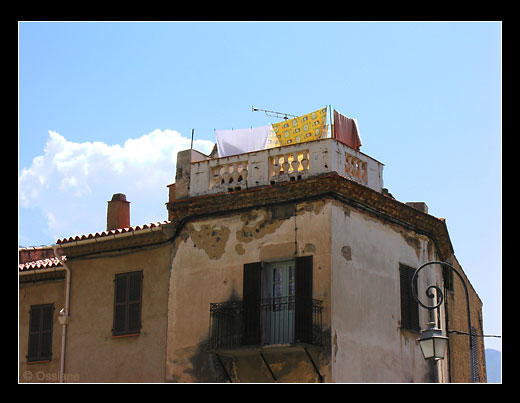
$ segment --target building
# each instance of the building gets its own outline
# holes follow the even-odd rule
[[[412,272],[428,261],[449,261],[466,278],[456,259],[444,219],[429,216],[425,202],[402,203],[383,188],[382,163],[333,139],[315,141],[214,159],[192,149],[178,153],[175,183],[169,186],[168,222],[130,227],[129,204],[119,193],[108,203],[107,231],[57,240],[51,248],[20,250],[20,381],[58,381],[62,372],[64,381],[93,382],[467,382],[471,379],[467,341],[466,307],[462,287],[449,273],[434,269],[419,277],[417,287],[420,299],[430,284],[442,285],[446,301],[436,316],[437,325],[450,337],[446,360],[426,362],[416,340],[431,319],[428,311],[418,306],[411,295]],[[482,303],[469,283],[472,323],[477,334],[482,334]],[[475,380],[486,381],[483,338],[476,338],[477,347],[474,351]]]

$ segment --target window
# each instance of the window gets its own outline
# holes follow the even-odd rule
[[[285,219],[289,218],[293,216],[295,211],[295,207],[294,203],[288,203],[290,204],[275,205],[271,207],[271,218],[274,219]]]
[[[29,327],[29,334],[28,353],[26,357],[29,362],[42,361],[46,361],[51,360],[52,354],[52,338],[53,322],[54,304],[45,304],[43,305],[33,305],[30,310]]]
[[[418,332],[420,331],[419,318],[418,305],[413,296],[411,287],[412,285],[412,279],[415,269],[404,265],[400,264],[400,280],[401,302],[401,327],[405,329]],[[417,291],[417,277],[414,283],[414,287]]]
[[[114,281],[114,315],[112,332],[113,336],[140,334],[141,326],[141,313],[142,291],[142,283],[143,275],[142,271],[137,271],[128,273],[116,274]]]
[[[262,322],[267,329],[264,332],[264,341],[268,340],[270,344],[285,344],[294,342],[295,300],[295,260],[269,263],[263,265],[262,276],[263,274],[262,287]]]
[[[316,336],[313,332],[313,322],[315,315],[312,297],[313,263],[312,256],[303,256],[292,261],[264,264],[260,262],[244,265],[244,290],[243,301],[244,323],[244,345],[271,344],[282,344],[298,342],[313,344]]]
[[[453,284],[453,279],[454,279],[453,275],[453,271],[443,266],[442,269],[442,273],[444,282],[444,286],[446,290],[452,292],[454,291]]]

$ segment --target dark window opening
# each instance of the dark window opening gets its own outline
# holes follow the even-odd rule
[[[45,304],[43,305],[33,305],[30,310],[29,329],[29,334],[28,353],[26,357],[29,362],[40,361],[46,361],[51,360],[52,354],[52,338],[53,322],[54,304]]]
[[[143,271],[137,271],[135,272],[116,274],[114,281],[114,315],[112,332],[113,336],[136,334],[140,334],[141,324],[142,286]]]
[[[400,281],[401,303],[401,327],[408,330],[419,332],[420,330],[419,318],[418,303],[416,302],[412,293],[412,279],[415,269],[404,265],[400,264],[399,271],[400,269]],[[417,277],[414,282],[414,287],[417,291]]]
[[[271,218],[274,219],[284,219],[292,217],[294,214],[295,206],[292,202],[288,204],[276,205],[271,207]]]

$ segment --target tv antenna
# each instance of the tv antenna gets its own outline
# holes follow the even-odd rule
[[[263,111],[266,115],[271,117],[282,118],[286,120],[290,119],[289,118],[288,116],[294,117],[296,118],[297,116],[285,113],[273,111],[257,108],[256,108],[252,106],[252,111]]]

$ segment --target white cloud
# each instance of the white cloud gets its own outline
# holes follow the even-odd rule
[[[122,145],[108,145],[102,142],[89,142],[79,143],[68,141],[63,135],[49,130],[49,137],[44,150],[44,154],[34,158],[30,167],[22,169],[19,179],[20,213],[20,232],[30,232],[31,222],[24,222],[24,210],[39,209],[48,227],[44,231],[48,236],[53,238],[50,243],[59,238],[106,230],[106,206],[113,193],[125,193],[131,203],[131,225],[143,224],[167,219],[166,203],[168,195],[166,185],[174,182],[177,152],[190,147],[190,139],[173,130],[155,130],[136,139],[129,139]],[[213,146],[212,142],[205,140],[196,140],[193,147],[205,153],[209,153]],[[23,239],[29,239],[30,235],[24,234]]]

